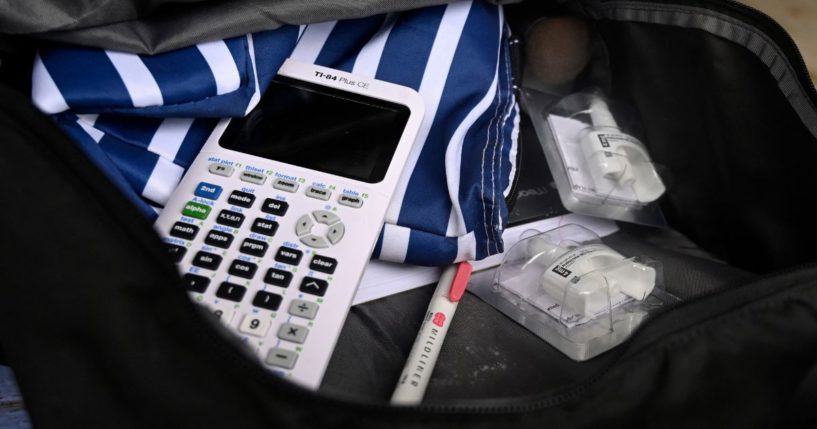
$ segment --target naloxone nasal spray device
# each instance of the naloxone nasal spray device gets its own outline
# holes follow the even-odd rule
[[[590,112],[592,126],[583,137],[580,144],[593,180],[597,185],[604,181],[611,181],[616,182],[621,186],[631,187],[639,203],[649,203],[655,201],[667,190],[656,172],[647,152],[642,143],[620,129],[606,102],[598,94],[591,97]]]
[[[649,266],[630,260],[604,244],[587,244],[572,248],[559,247],[541,238],[533,238],[528,243],[528,250],[531,260],[540,265],[547,266],[541,278],[541,285],[545,292],[555,298],[561,299],[564,305],[581,314],[590,317],[609,308],[612,295],[623,294],[637,300],[644,300],[652,291],[656,282],[656,270]]]

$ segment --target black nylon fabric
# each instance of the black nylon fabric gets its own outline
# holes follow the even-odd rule
[[[123,0],[86,1],[21,0],[0,0],[0,31],[11,34],[26,34],[61,42],[138,53],[154,54],[193,45],[200,42],[238,36],[254,32],[274,29],[286,24],[304,24],[334,20],[355,18],[446,3],[446,0],[335,0],[331,2],[320,0],[278,0],[272,1],[250,0],[157,0],[145,1]]]
[[[614,96],[631,101],[639,110],[651,155],[655,162],[666,166],[672,175],[672,187],[662,207],[671,225],[701,246],[731,264],[755,272],[763,272],[817,259],[817,229],[810,227],[814,214],[804,207],[817,184],[812,161],[817,154],[817,144],[779,89],[768,68],[746,49],[701,31],[650,24],[599,22],[609,52]]]

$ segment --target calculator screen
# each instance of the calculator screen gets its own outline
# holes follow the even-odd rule
[[[233,119],[218,142],[225,148],[265,158],[370,183],[376,183],[383,180],[410,114],[406,106],[362,95],[284,77],[277,75],[254,110],[245,117]]]

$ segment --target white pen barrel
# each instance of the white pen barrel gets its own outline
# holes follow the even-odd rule
[[[391,400],[393,404],[417,405],[421,402],[432,373],[443,342],[458,303],[450,301],[448,293],[457,270],[457,266],[449,266],[443,273],[439,281],[424,318],[423,323],[410,353]]]

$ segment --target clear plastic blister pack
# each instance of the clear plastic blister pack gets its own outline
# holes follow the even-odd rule
[[[563,204],[570,211],[581,214],[655,226],[665,226],[666,222],[658,206],[658,201],[666,191],[665,179],[666,169],[653,162],[644,144],[637,138],[639,126],[634,114],[624,105],[607,100],[599,90],[593,89],[570,95],[553,104],[553,96],[526,87],[522,97],[544,150]]]
[[[572,359],[579,361],[587,360],[614,347],[624,341],[647,316],[663,306],[678,299],[663,291],[662,266],[660,262],[644,256],[626,257],[602,243],[595,233],[579,225],[570,224],[542,233],[533,230],[526,233],[523,239],[507,251],[501,265],[489,276],[475,277],[470,289],[481,298],[555,347]]]

